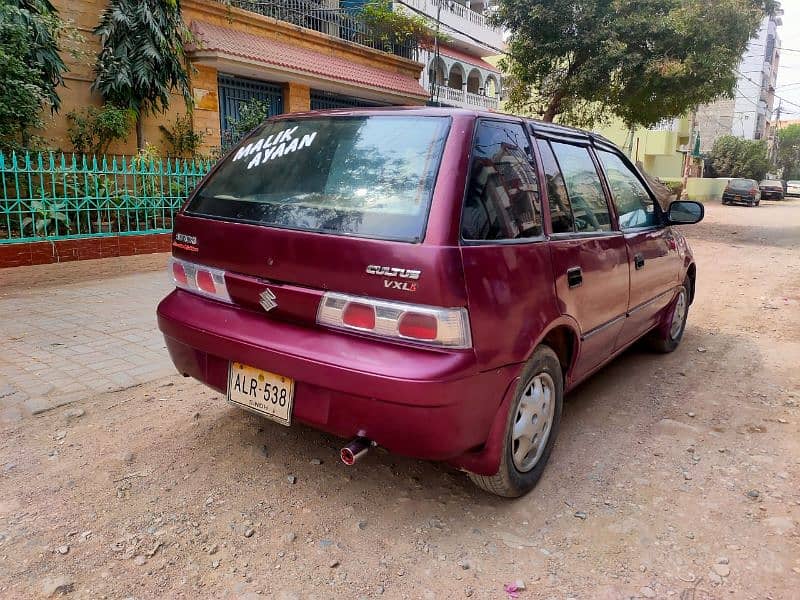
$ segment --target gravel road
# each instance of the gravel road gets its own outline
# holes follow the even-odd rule
[[[503,585],[522,580],[519,598],[589,599],[620,598],[798,598],[800,576],[800,200],[762,203],[759,208],[708,206],[706,221],[687,230],[698,261],[698,292],[681,348],[667,357],[632,349],[567,397],[560,437],[542,482],[528,497],[512,501],[491,497],[472,487],[466,477],[450,468],[373,451],[353,469],[337,461],[338,440],[301,427],[284,428],[228,406],[218,395],[180,376],[96,397],[0,427],[0,599],[67,596],[71,598],[508,598]]]

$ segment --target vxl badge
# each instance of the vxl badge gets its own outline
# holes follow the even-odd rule
[[[380,266],[376,265],[370,265],[366,267],[366,273],[370,275],[374,275],[386,277],[384,280],[384,287],[387,288],[411,292],[417,292],[417,285],[416,281],[421,277],[421,270],[416,270],[393,267]],[[414,280],[413,282],[405,281],[399,281],[398,279]]]
[[[275,295],[270,289],[266,288],[259,296],[260,302],[259,302],[262,307],[267,313],[278,306]]]

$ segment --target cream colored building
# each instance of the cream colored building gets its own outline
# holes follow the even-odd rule
[[[633,162],[641,162],[644,169],[650,175],[664,179],[676,179],[682,177],[685,152],[690,149],[691,121],[689,116],[666,121],[652,128],[638,128],[632,131],[620,121],[615,121],[608,125],[595,128],[596,132],[604,136],[624,150]]]

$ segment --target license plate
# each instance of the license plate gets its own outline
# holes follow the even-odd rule
[[[741,201],[741,196],[737,195],[735,197],[736,202],[737,201]]]
[[[287,426],[291,425],[291,417],[293,401],[294,385],[293,379],[249,366],[241,363],[231,362],[229,366],[228,400],[233,403],[249,409]]]

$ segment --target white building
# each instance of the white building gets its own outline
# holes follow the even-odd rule
[[[502,84],[500,71],[482,58],[500,54],[504,44],[500,29],[489,25],[486,16],[491,8],[492,0],[398,0],[394,3],[407,12],[426,16],[434,30],[438,28],[447,38],[446,43],[440,44],[437,59],[433,50],[422,50],[418,60],[426,65],[421,80],[422,87],[431,92],[431,101],[450,106],[495,110],[499,109]]]
[[[697,115],[697,124],[701,139],[701,147],[704,152],[710,150],[715,140],[724,135],[731,135],[752,140],[767,139],[773,118],[776,81],[780,56],[780,40],[777,28],[782,24],[781,17],[784,11],[777,9],[774,16],[764,18],[757,34],[750,42],[738,68],[738,76],[734,99],[725,98],[699,108]]]

